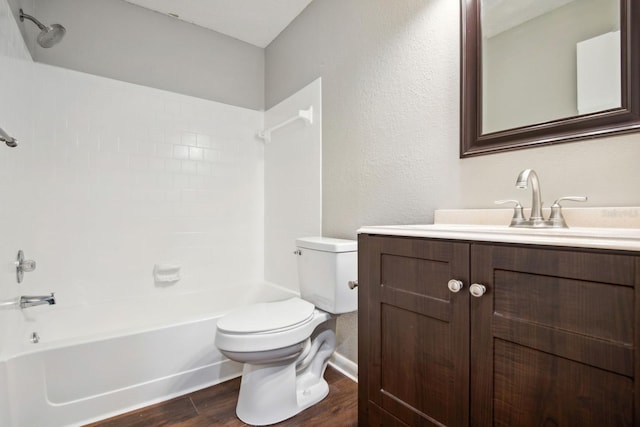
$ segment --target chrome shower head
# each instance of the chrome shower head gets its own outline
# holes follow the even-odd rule
[[[44,48],[49,48],[56,44],[62,39],[66,32],[66,29],[62,25],[58,24],[54,24],[53,25],[46,27],[46,29],[42,30],[38,36],[37,39],[38,44]]]
[[[35,18],[29,15],[24,13],[22,9],[20,9],[20,20],[22,23],[26,19],[31,21],[38,26],[41,31],[37,37],[37,41],[40,46],[44,48],[49,48],[55,45],[62,39],[66,32],[66,30],[61,24],[54,24],[50,26],[45,26]]]

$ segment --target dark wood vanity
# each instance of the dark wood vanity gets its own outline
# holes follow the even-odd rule
[[[361,233],[359,239],[359,426],[640,426],[638,383],[635,379],[640,365],[635,347],[640,338],[640,300],[636,292],[640,284],[640,252],[628,251],[381,235]],[[455,293],[447,285],[453,279],[462,282],[462,289]],[[475,296],[469,292],[474,283]]]

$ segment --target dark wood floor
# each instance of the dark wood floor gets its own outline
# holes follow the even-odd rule
[[[235,409],[240,383],[240,378],[151,406],[95,423],[88,425],[92,427],[147,427],[166,426],[189,427],[222,426],[234,427],[247,425],[236,418]],[[329,394],[324,400],[290,419],[274,425],[287,427],[298,426],[339,426],[344,427],[357,426],[357,384],[328,366],[325,376],[330,388]]]

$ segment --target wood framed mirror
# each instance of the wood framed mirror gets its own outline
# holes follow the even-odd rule
[[[461,0],[461,158],[498,152],[607,136],[615,134],[640,131],[640,0],[486,0]],[[584,24],[593,20],[598,22],[587,28]]]

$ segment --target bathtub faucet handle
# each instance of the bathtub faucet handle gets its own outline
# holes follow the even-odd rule
[[[19,264],[24,272],[30,272],[35,270],[36,266],[36,262],[33,260],[24,260],[23,262]]]
[[[36,262],[33,260],[25,260],[24,254],[22,250],[19,250],[15,264],[16,264],[16,271],[17,283],[21,283],[23,279],[24,272],[33,272],[36,268]]]

